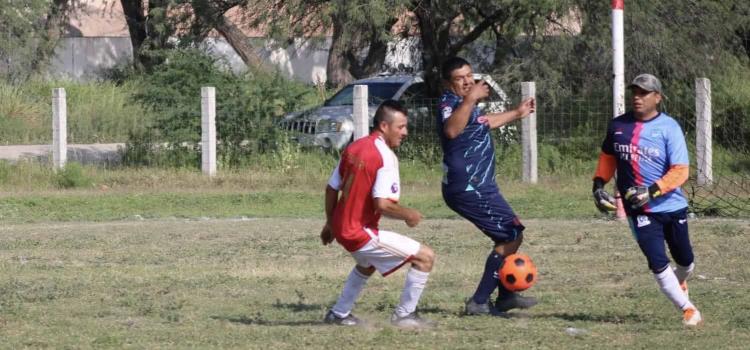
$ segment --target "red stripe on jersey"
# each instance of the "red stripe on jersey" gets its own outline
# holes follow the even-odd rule
[[[643,177],[641,173],[640,164],[640,155],[638,152],[640,149],[639,140],[640,142],[640,135],[644,127],[644,123],[639,121],[635,122],[635,126],[631,140],[631,148],[630,161],[633,172],[635,185],[644,185],[644,181]],[[644,212],[650,212],[648,204],[643,206]]]

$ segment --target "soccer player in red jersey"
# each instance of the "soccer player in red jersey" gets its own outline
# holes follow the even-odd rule
[[[435,255],[431,248],[398,233],[377,229],[381,215],[402,220],[410,227],[416,226],[423,217],[417,210],[401,206],[399,202],[400,187],[398,160],[392,149],[398,147],[407,135],[407,112],[397,101],[388,100],[381,104],[374,117],[372,133],[352,143],[345,149],[337,166],[330,177],[325,194],[326,223],[320,234],[323,245],[331,243],[334,239],[350,253],[356,262],[336,303],[326,315],[323,322],[341,325],[357,325],[361,321],[351,313],[354,304],[369,278],[376,270],[385,277],[407,263],[411,263],[400,300],[391,318],[391,323],[401,328],[421,328],[431,323],[418,315],[416,308],[433,266]]]

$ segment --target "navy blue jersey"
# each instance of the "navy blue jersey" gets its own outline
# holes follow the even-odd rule
[[[461,103],[463,99],[449,90],[441,96],[438,108],[438,131],[443,151],[443,192],[449,194],[469,191],[492,192],[498,192],[494,177],[495,169],[494,149],[489,125],[486,119],[480,115],[480,109],[475,106],[466,126],[460,134],[454,139],[448,139],[443,132],[444,124]]]

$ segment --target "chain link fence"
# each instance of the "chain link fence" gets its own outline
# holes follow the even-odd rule
[[[696,213],[711,216],[750,217],[750,126],[749,111],[714,102],[712,110],[712,128],[713,132],[712,151],[712,181],[698,181],[698,156],[696,152],[696,115],[695,90],[670,92],[662,105],[662,110],[676,119],[682,127],[689,148],[691,165],[690,178],[683,188],[689,199],[691,210]],[[595,161],[613,113],[611,92],[607,91],[599,95],[578,96],[574,93],[564,92],[537,83],[537,132],[541,175],[554,175],[556,171],[547,165],[551,160],[544,157],[560,157],[562,162],[575,162],[580,172],[580,164],[589,164],[592,169],[584,169],[593,174]],[[409,114],[420,111],[410,122],[409,139],[398,152],[402,159],[419,158],[439,163],[442,156],[437,135],[437,99],[408,102]],[[516,153],[520,152],[520,122],[515,122],[500,130],[495,131],[495,141],[499,166],[498,171],[511,178],[520,179],[520,157]],[[508,109],[520,102],[519,93],[509,95]]]

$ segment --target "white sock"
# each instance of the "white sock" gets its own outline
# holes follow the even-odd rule
[[[678,308],[682,310],[685,310],[689,308],[694,307],[680,287],[679,282],[672,268],[669,267],[660,273],[654,275],[655,278],[663,294]]]
[[[674,269],[674,272],[679,282],[681,283],[687,280],[692,274],[694,270],[695,265],[696,264],[692,263],[688,266],[682,266],[678,264],[677,263]]]
[[[398,317],[403,317],[414,312],[427,282],[429,276],[429,272],[423,272],[411,267],[407,273],[405,284],[400,299],[400,304],[396,307],[395,312]]]
[[[345,283],[341,294],[336,303],[333,307],[332,310],[335,315],[342,318],[347,317],[350,313],[360,293],[366,284],[369,277],[358,271],[356,266],[350,273]]]

